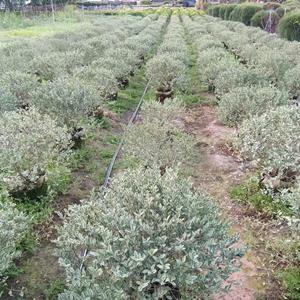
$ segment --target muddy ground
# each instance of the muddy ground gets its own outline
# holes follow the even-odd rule
[[[184,123],[186,130],[196,138],[199,151],[199,159],[192,164],[192,179],[195,186],[211,194],[216,200],[222,211],[225,219],[230,222],[234,232],[239,234],[241,238],[238,246],[244,246],[247,244],[243,237],[247,235],[249,230],[248,226],[249,222],[248,213],[247,209],[234,202],[230,198],[230,190],[236,185],[242,182],[250,171],[250,166],[242,162],[240,158],[232,150],[230,146],[230,141],[235,132],[235,129],[229,128],[220,123],[217,116],[216,107],[197,105],[187,110],[185,116],[181,119]],[[263,299],[280,299],[277,288],[272,287],[271,291],[266,296],[266,274],[261,270],[259,258],[254,250],[249,249],[247,253],[241,260],[242,265],[240,271],[233,273],[227,281],[227,283],[237,282],[228,294],[218,294],[214,296],[214,300],[237,300],[242,299],[246,300]]]

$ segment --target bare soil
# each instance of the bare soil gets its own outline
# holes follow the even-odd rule
[[[247,220],[247,211],[231,200],[229,194],[231,188],[239,183],[246,177],[249,166],[245,165],[232,150],[229,142],[236,129],[229,128],[220,123],[218,119],[215,107],[198,105],[188,109],[183,119],[186,130],[196,138],[199,151],[199,160],[193,164],[192,179],[195,186],[209,193],[214,197],[224,213],[224,218],[228,220],[231,224],[234,232],[240,234],[241,238],[238,246],[246,246],[243,237],[248,233]],[[260,265],[256,257],[254,250],[249,250],[245,256],[241,259],[241,267],[240,271],[233,273],[227,281],[227,283],[238,283],[233,285],[230,292],[226,294],[221,293],[214,296],[213,300],[240,300],[238,299],[251,300],[261,298],[264,293],[264,282],[258,266]],[[269,299],[281,299],[279,298],[266,298]]]

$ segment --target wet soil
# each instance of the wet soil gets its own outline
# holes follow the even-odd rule
[[[231,138],[235,133],[235,129],[229,128],[220,123],[218,119],[215,107],[199,105],[188,109],[183,119],[186,130],[196,138],[199,151],[199,159],[193,164],[192,177],[195,186],[211,194],[217,200],[218,204],[224,213],[224,218],[228,220],[232,225],[233,231],[243,236],[247,232],[246,223],[244,220],[246,212],[244,208],[240,207],[230,199],[229,193],[231,188],[242,181],[246,176],[249,166],[245,165],[232,150],[229,142]],[[240,300],[238,299],[251,300],[258,299],[263,289],[261,275],[258,270],[257,265],[256,256],[254,252],[250,250],[241,260],[241,269],[230,276],[226,283],[235,283],[228,294],[218,294],[213,297],[214,300]],[[242,237],[237,246],[245,246],[246,244]]]

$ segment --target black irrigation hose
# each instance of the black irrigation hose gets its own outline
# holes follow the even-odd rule
[[[100,189],[100,191],[103,191],[108,187],[111,176],[115,162],[118,157],[123,145],[125,140],[125,137],[124,134],[116,150],[106,171],[104,182]],[[150,78],[146,85],[143,93],[138,104],[129,121],[127,125],[127,128],[132,125],[136,118],[143,102],[148,89],[150,84]]]
[[[123,136],[114,154],[106,171],[105,178],[104,182],[100,189],[100,192],[105,193],[106,189],[109,185],[110,180],[113,169],[113,168],[125,141],[125,137],[123,133]],[[143,102],[149,87],[151,79],[149,79],[146,85],[142,95],[139,102],[128,123],[126,127],[127,128],[132,125],[136,118]],[[84,266],[84,262],[86,257],[88,253],[88,249],[85,249],[83,254],[81,263],[80,268],[80,272],[81,272]]]

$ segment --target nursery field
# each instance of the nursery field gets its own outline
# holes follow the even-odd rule
[[[287,41],[256,28],[203,15],[193,10],[163,8],[134,15],[124,12],[111,15],[73,15],[52,24],[43,20],[39,23],[0,29],[0,299],[166,299],[300,299],[299,238],[300,220],[300,43]]]

